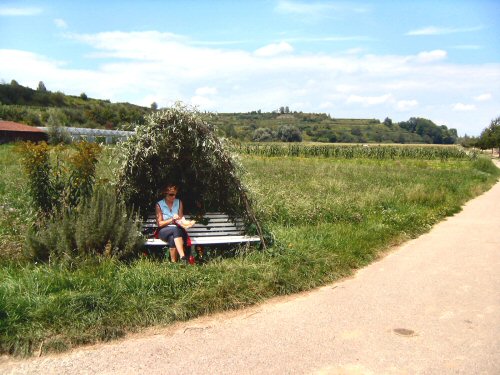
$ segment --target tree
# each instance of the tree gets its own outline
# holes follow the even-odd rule
[[[492,120],[488,128],[484,129],[480,136],[478,143],[480,148],[483,149],[490,148],[494,149],[495,148],[499,148],[500,153],[500,116]]]
[[[351,134],[359,137],[359,136],[363,135],[362,134],[361,130],[357,127],[356,127],[351,130]]]
[[[233,123],[231,123],[226,127],[225,131],[226,137],[231,138],[237,138],[237,136],[238,136]]]
[[[47,92],[47,89],[44,83],[42,82],[44,81],[39,81],[37,89],[37,91],[46,92]]]
[[[301,132],[297,127],[288,125],[283,125],[278,128],[277,134],[277,138],[284,142],[300,142],[302,141],[302,137]]]
[[[88,100],[88,97],[85,92],[83,92],[80,94],[80,98],[84,100]]]
[[[386,117],[383,122],[384,124],[385,125],[390,128],[392,128],[393,124],[392,120],[388,117]]]
[[[268,142],[273,141],[277,138],[275,138],[275,134],[268,128],[256,128],[252,136],[252,141],[257,142]]]
[[[71,137],[68,132],[65,128],[67,122],[67,118],[63,112],[57,109],[52,108],[48,110],[49,116],[47,122],[48,131],[49,143],[54,145],[61,144],[71,144]]]
[[[445,143],[456,143],[456,129],[449,129],[444,125],[439,126],[430,120],[423,118],[417,118],[411,117],[408,121],[399,123],[400,127],[412,133],[416,133],[417,134],[428,143],[440,144]]]
[[[152,102],[154,103],[151,103],[150,108],[153,110],[157,110],[158,108],[158,104],[156,102]]]
[[[10,85],[13,86],[20,86],[18,82],[16,80],[12,79]]]

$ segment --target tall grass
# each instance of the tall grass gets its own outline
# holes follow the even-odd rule
[[[111,260],[94,261],[75,270],[61,265],[54,266],[7,262],[0,267],[0,352],[26,356],[39,350],[43,352],[60,351],[82,344],[111,339],[146,326],[166,324],[212,312],[248,306],[269,297],[306,290],[348,275],[355,269],[369,263],[390,246],[427,231],[430,226],[445,216],[458,211],[463,203],[491,186],[500,174],[490,161],[461,159],[444,161],[404,159],[400,160],[305,158],[245,156],[242,161],[248,172],[245,177],[262,220],[275,236],[275,245],[267,252],[256,251],[224,260],[215,260],[198,267],[176,265],[145,259],[126,264]],[[4,190],[4,197],[15,193]]]
[[[273,143],[269,144],[247,143],[243,143],[235,146],[235,151],[244,155],[253,155],[269,157],[280,157],[284,156],[295,157],[299,156],[304,157],[314,157],[337,158],[350,159],[357,158],[380,159],[419,159],[432,160],[436,159],[440,160],[457,159],[476,159],[477,153],[473,151],[467,151],[457,146],[422,146],[354,145],[340,145],[336,144],[322,145],[300,144],[283,144]]]
[[[0,263],[6,258],[18,258],[21,256],[25,233],[28,231],[29,225],[35,215],[35,208],[31,206],[27,187],[28,181],[22,170],[20,159],[20,155],[14,151],[14,145],[2,145],[0,148],[0,251]]]

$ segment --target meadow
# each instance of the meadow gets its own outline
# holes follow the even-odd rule
[[[307,155],[264,155],[260,153],[240,153],[239,158],[245,170],[243,177],[254,201],[257,215],[265,227],[273,234],[274,244],[266,251],[252,249],[238,252],[234,257],[216,258],[200,266],[185,266],[144,258],[125,264],[112,259],[101,259],[90,261],[77,268],[67,266],[29,263],[23,257],[24,235],[33,219],[26,188],[26,181],[12,146],[0,146],[0,317],[0,353],[23,355],[61,351],[80,345],[109,340],[152,325],[163,325],[218,311],[245,307],[277,295],[283,295],[310,289],[352,274],[354,270],[375,260],[396,245],[427,231],[444,217],[457,213],[466,201],[490,188],[500,173],[489,159],[475,156],[453,154],[415,157],[374,157],[357,155],[350,157]],[[98,167],[100,183],[112,184],[117,163],[111,148],[106,148]]]

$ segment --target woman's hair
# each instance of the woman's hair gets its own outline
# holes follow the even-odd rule
[[[162,190],[162,193],[166,193],[168,191],[172,189],[179,190],[178,187],[178,185],[174,183],[167,183]]]

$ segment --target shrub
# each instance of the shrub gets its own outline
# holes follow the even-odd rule
[[[288,125],[284,125],[279,127],[277,132],[277,136],[281,141],[286,142],[300,142],[302,141],[302,137],[301,132],[297,127]]]
[[[268,142],[276,140],[276,137],[272,130],[268,128],[256,128],[252,136],[252,140],[255,142]]]
[[[140,230],[140,223],[111,190],[102,188],[96,189],[90,200],[82,201],[73,211],[66,211],[51,218],[44,228],[28,233],[27,243],[31,258],[37,261],[66,262],[77,263],[81,260],[94,256],[112,257],[121,260],[129,259],[137,255],[143,244],[143,240]]]
[[[50,216],[57,212],[75,207],[81,200],[90,197],[95,178],[95,170],[101,147],[95,143],[81,142],[76,143],[70,148],[62,146],[50,147],[44,142],[36,144],[29,142],[20,144],[18,150],[22,155],[22,162],[29,180],[29,193],[38,215],[43,217]]]
[[[49,139],[49,143],[53,145],[62,144],[71,144],[71,137],[65,127],[68,120],[64,112],[57,109],[52,108],[48,111],[47,130]]]
[[[54,200],[53,186],[51,182],[51,168],[49,156],[49,146],[44,142],[36,144],[28,142],[26,143],[21,143],[18,150],[22,155],[22,162],[28,178],[28,189],[32,200],[37,210],[41,213],[52,211]]]
[[[473,164],[474,168],[480,171],[485,173],[494,175],[498,172],[498,168],[492,163],[490,158],[484,157],[477,157],[473,162]]]

